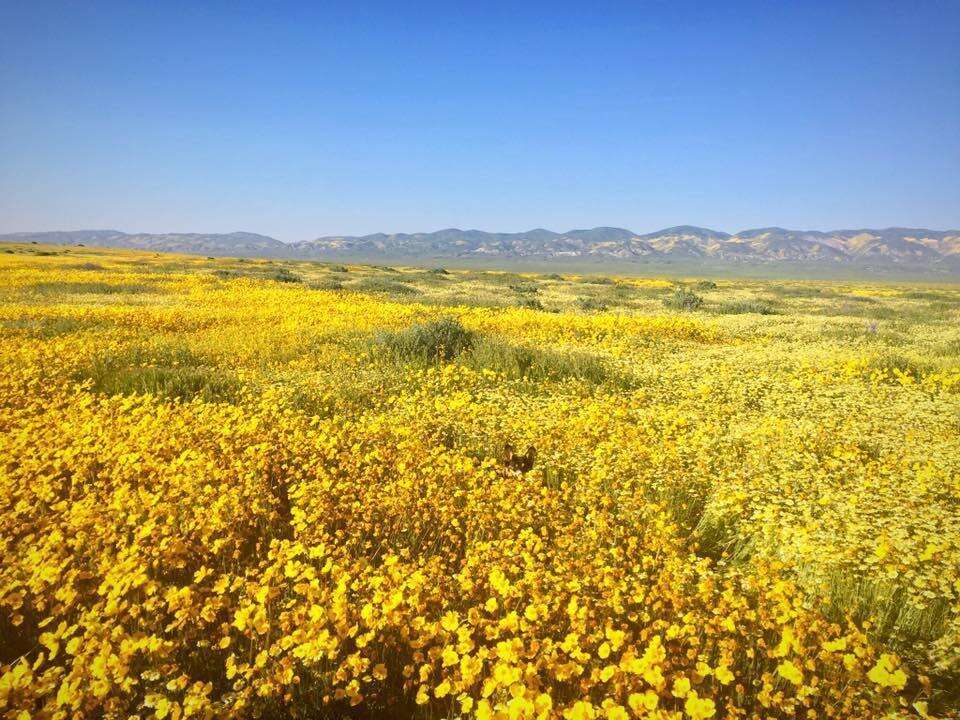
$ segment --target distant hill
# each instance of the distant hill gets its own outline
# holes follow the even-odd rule
[[[960,271],[960,232],[910,228],[860,229],[825,231],[802,231],[773,227],[745,230],[733,235],[708,228],[684,225],[640,235],[624,228],[600,227],[559,233],[540,228],[519,233],[499,233],[451,228],[427,233],[374,234],[362,236],[327,236],[304,242],[284,243],[264,235],[241,232],[222,234],[129,234],[114,230],[91,230],[10,234],[0,236],[2,241],[89,245],[223,256],[252,256],[307,259],[364,258],[428,259],[435,258],[572,259],[703,262],[708,261],[763,264],[791,262],[838,265],[899,266],[953,273]]]
[[[75,231],[0,234],[1,241],[27,243],[31,242],[67,245],[79,244],[103,247],[136,249],[180,253],[235,256],[239,255],[270,256],[287,254],[289,246],[273,238],[253,233],[239,232],[224,234],[177,233],[163,234],[130,234],[112,230],[81,230]]]

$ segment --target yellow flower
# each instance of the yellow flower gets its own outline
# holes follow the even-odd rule
[[[800,669],[791,661],[782,661],[777,667],[777,671],[778,675],[795,685],[800,685],[803,681],[803,675]]]
[[[684,709],[687,715],[693,720],[704,720],[714,716],[716,709],[714,701],[708,698],[699,698],[696,691],[691,691],[687,697],[684,705]]]
[[[898,691],[903,689],[906,683],[907,679],[906,673],[898,667],[897,657],[889,654],[882,654],[875,665],[868,673],[868,678],[875,683],[881,686],[891,688]]]

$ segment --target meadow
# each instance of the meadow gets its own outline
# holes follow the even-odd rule
[[[624,719],[956,717],[960,709],[960,287],[877,282],[623,277],[192,257],[74,247],[2,245],[0,251],[0,710],[1,718],[333,718]]]

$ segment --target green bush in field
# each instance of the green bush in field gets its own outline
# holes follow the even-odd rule
[[[664,306],[672,309],[684,311],[693,311],[699,309],[703,303],[703,299],[690,290],[684,287],[677,287],[671,296],[663,300]]]
[[[738,301],[722,303],[718,308],[717,312],[723,314],[749,314],[772,315],[778,314],[778,310],[769,302],[761,300],[750,300],[746,301]]]
[[[608,309],[608,305],[604,302],[596,298],[588,297],[582,297],[577,299],[576,304],[581,310],[588,311],[604,311]]]
[[[376,293],[385,293],[397,295],[408,295],[419,294],[420,290],[410,285],[381,278],[372,277],[362,279],[348,288],[361,292]]]
[[[522,297],[518,302],[519,307],[536,310],[544,310],[544,306],[539,299],[531,297]]]
[[[302,277],[285,268],[280,268],[267,275],[268,279],[284,283],[298,283],[302,282]]]
[[[410,361],[415,360],[430,362],[451,360],[472,347],[476,338],[475,333],[465,328],[457,318],[446,317],[413,326],[404,331],[391,333],[382,333],[377,341],[397,358]]]

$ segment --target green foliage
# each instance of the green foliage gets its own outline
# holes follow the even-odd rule
[[[440,319],[415,325],[404,331],[391,333],[381,333],[375,341],[400,360],[410,361],[435,362],[452,360],[474,345],[476,338],[475,333],[465,328],[457,318],[445,317]]]
[[[591,297],[581,297],[576,300],[577,307],[585,311],[604,311],[608,309],[608,305],[604,301]]]
[[[544,306],[539,299],[531,297],[521,297],[518,302],[518,306],[521,307],[534,310],[544,310]]]
[[[685,287],[677,287],[671,296],[663,300],[664,306],[675,310],[686,311],[694,311],[700,308],[703,303],[703,298]]]
[[[268,279],[284,283],[299,283],[303,281],[302,277],[294,273],[287,268],[280,268],[267,275]]]
[[[411,285],[375,277],[367,277],[348,287],[348,289],[369,293],[384,293],[396,295],[412,295],[419,294],[421,291]]]
[[[475,369],[488,369],[499,373],[510,379],[520,379],[535,382],[575,378],[595,384],[603,382],[611,377],[611,373],[601,360],[592,354],[581,352],[563,352],[517,345],[496,339],[488,338],[475,343],[468,353],[463,356],[462,363]]]
[[[778,310],[769,302],[762,300],[747,300],[743,301],[724,302],[717,308],[717,312],[721,314],[748,314],[773,315],[778,314]]]
[[[702,291],[707,291],[717,289],[717,286],[716,282],[708,280],[700,280],[695,284],[696,289]]]
[[[203,360],[185,347],[152,348],[134,347],[122,352],[113,352],[93,359],[75,372],[74,377],[78,382],[88,382],[92,391],[110,395],[152,394],[172,399],[188,400],[198,398],[208,402],[232,400],[239,387],[235,380],[220,369],[205,364]]]

